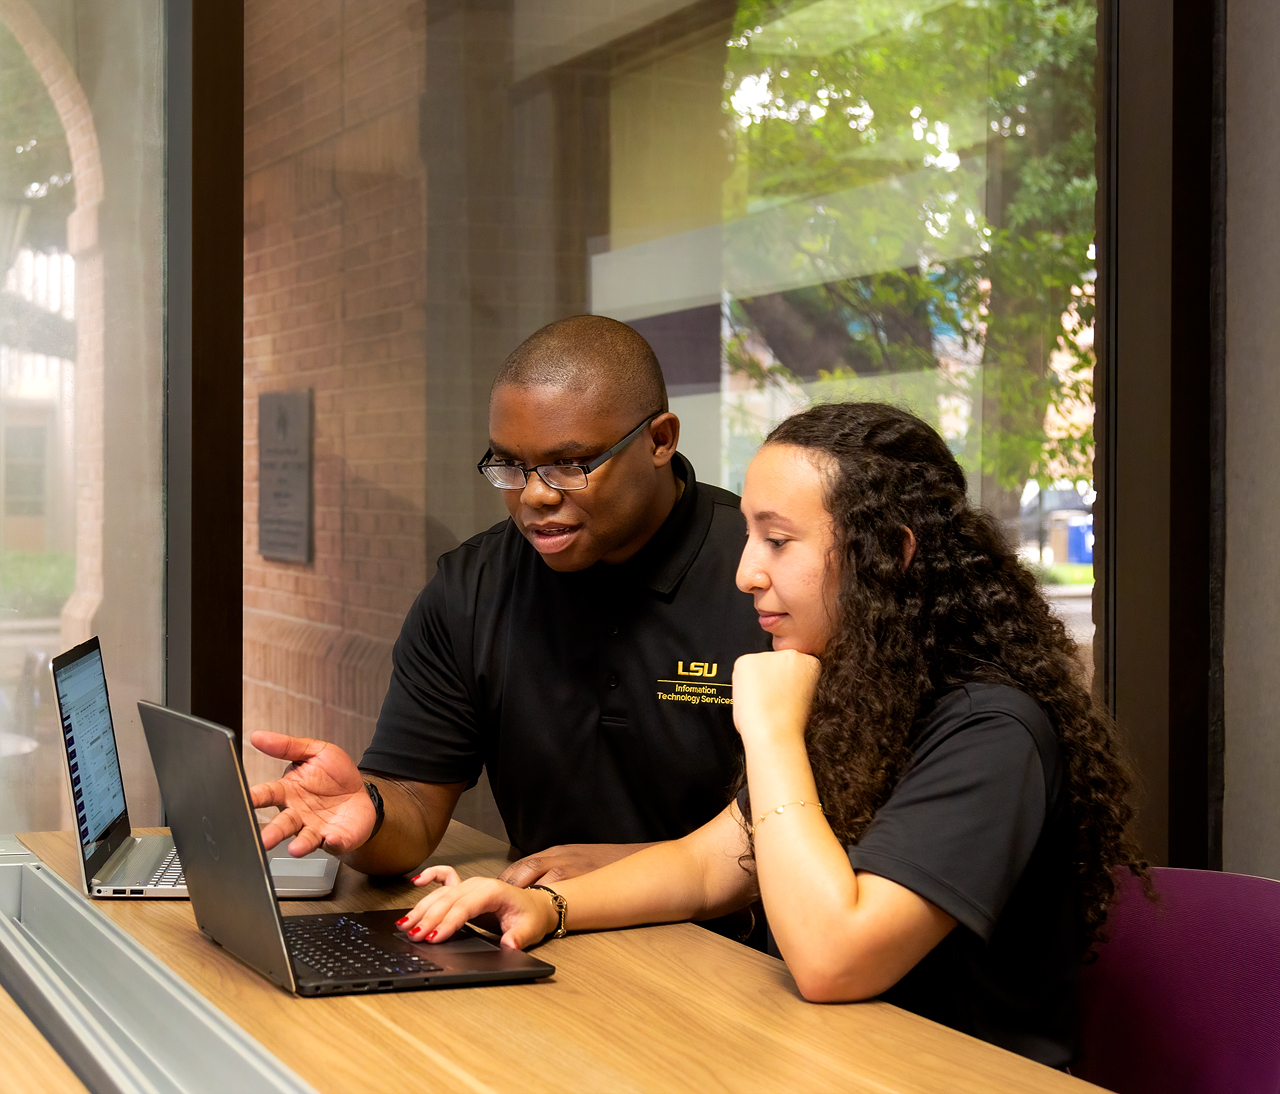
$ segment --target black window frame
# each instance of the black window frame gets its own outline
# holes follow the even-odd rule
[[[1223,793],[1223,586],[1225,559],[1225,0],[1102,0],[1099,22],[1099,294],[1097,404],[1098,554],[1095,618],[1098,623],[1096,687],[1118,720],[1140,782],[1138,832],[1151,861],[1172,866],[1221,869]]]
[[[165,313],[166,367],[164,473],[166,553],[165,644],[165,692],[167,705],[217,722],[242,734],[242,713],[243,335],[243,131],[244,5],[196,3],[192,0],[166,0],[166,222]]]

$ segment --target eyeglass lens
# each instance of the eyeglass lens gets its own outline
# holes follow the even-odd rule
[[[549,488],[557,490],[576,490],[585,488],[587,484],[587,475],[582,467],[574,465],[544,465],[533,470]],[[523,468],[515,465],[487,465],[482,469],[490,482],[502,489],[523,490],[526,483],[526,474]]]

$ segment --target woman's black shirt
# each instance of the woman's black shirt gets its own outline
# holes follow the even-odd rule
[[[1046,715],[1030,697],[1008,686],[973,683],[944,694],[914,725],[911,743],[913,756],[909,766],[861,839],[847,849],[852,866],[903,885],[954,917],[959,925],[882,999],[1055,1068],[1069,1064],[1076,1055],[1078,973],[1085,946],[1065,807],[1064,774],[1060,746]]]

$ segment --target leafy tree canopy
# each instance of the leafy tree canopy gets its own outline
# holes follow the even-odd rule
[[[875,234],[912,230],[922,241],[919,264],[739,302],[733,314],[762,335],[783,365],[797,375],[868,375],[936,366],[943,344],[981,355],[981,468],[985,492],[1016,494],[1028,478],[1092,477],[1092,368],[1096,0],[817,0],[787,3],[741,0],[729,44],[724,105],[735,134],[734,173],[726,189],[726,218],[740,218],[780,204],[911,177],[929,179],[916,224],[850,222],[854,238],[830,241],[829,247],[854,250]],[[958,196],[957,171],[985,171],[985,201],[979,209]],[[947,248],[945,237],[966,230],[978,244]],[[739,338],[730,363],[742,356]]]

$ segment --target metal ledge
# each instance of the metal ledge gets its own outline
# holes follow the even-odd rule
[[[316,1094],[313,1089],[155,958],[30,853],[17,853],[11,837],[0,836],[0,947],[0,982],[93,1094],[169,1094],[226,1090]]]

